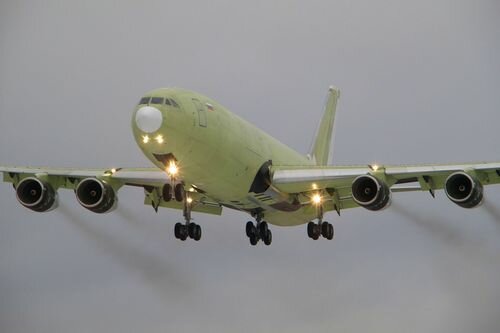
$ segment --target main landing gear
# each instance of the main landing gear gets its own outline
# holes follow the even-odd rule
[[[318,223],[312,222],[312,221],[307,224],[307,233],[308,235],[311,239],[316,240],[321,236],[329,240],[332,240],[334,236],[334,228],[332,224],[328,222],[324,221],[318,221]]]
[[[272,233],[268,226],[267,222],[262,220],[263,216],[261,214],[257,214],[256,217],[257,222],[255,224],[249,220],[246,225],[246,234],[249,239],[252,246],[256,246],[260,239],[263,241],[265,245],[269,246],[272,242]]]
[[[318,218],[317,216],[318,222],[316,223],[311,221],[307,225],[307,231],[308,237],[314,240],[318,240],[321,235],[324,239],[332,240],[334,236],[334,228],[332,224],[323,220],[323,207],[320,205],[318,208]]]

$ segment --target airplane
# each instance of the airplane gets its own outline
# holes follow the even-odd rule
[[[123,168],[81,169],[16,167],[0,167],[4,181],[13,184],[17,199],[22,206],[37,212],[47,212],[57,208],[59,188],[73,190],[80,205],[97,214],[111,212],[118,204],[118,190],[127,185],[144,188],[144,203],[151,206],[157,212],[160,207],[182,210],[184,221],[175,223],[174,232],[176,238],[184,242],[189,238],[199,242],[202,235],[201,226],[192,221],[192,212],[221,215],[223,207],[248,213],[254,221],[246,222],[245,231],[251,245],[257,245],[261,240],[266,246],[272,243],[271,226],[294,226],[307,224],[307,237],[317,241],[320,237],[330,240],[334,238],[334,226],[323,219],[325,213],[335,211],[339,216],[342,210],[360,207],[373,211],[379,211],[390,206],[392,193],[415,191],[428,191],[434,198],[436,190],[443,190],[452,202],[464,208],[478,207],[483,202],[483,185],[500,184],[500,162],[435,165],[378,165],[334,166],[329,163],[335,117],[340,90],[333,86],[328,89],[326,105],[310,151],[307,155],[300,154],[233,113],[212,99],[194,92],[178,88],[161,88],[145,93],[133,111],[131,123],[134,138],[143,153],[155,166],[147,168]]]

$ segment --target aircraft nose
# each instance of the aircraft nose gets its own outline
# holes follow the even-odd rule
[[[135,118],[135,122],[138,128],[142,131],[146,133],[152,133],[158,130],[161,126],[163,121],[163,117],[162,112],[158,109],[154,107],[150,106],[142,106],[136,113]]]

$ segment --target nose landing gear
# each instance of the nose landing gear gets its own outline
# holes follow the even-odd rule
[[[175,238],[184,241],[188,238],[194,239],[196,241],[200,241],[202,234],[201,226],[193,222],[192,223],[191,212],[193,203],[193,199],[185,192],[183,183],[176,178],[178,172],[178,168],[175,161],[170,161],[169,165],[167,168],[167,172],[170,178],[170,182],[164,185],[162,193],[163,199],[168,202],[174,199],[178,202],[183,202],[183,214],[185,222],[183,223],[177,222],[174,227],[174,232]]]
[[[191,216],[192,203],[192,199],[186,195],[184,191],[182,191],[184,199],[182,200],[184,204],[183,215],[186,222],[183,224],[179,222],[175,224],[174,229],[174,234],[176,238],[184,242],[188,237],[197,241],[201,240],[202,232],[201,226],[193,222]]]

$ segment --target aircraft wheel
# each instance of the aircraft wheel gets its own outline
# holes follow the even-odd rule
[[[325,237],[329,240],[332,240],[334,236],[334,229],[333,225],[329,223],[328,226],[328,230],[327,237]]]
[[[268,224],[268,223],[264,221],[262,222],[261,222],[259,226],[260,238],[264,239],[265,238],[268,231],[269,231]]]
[[[321,229],[319,225],[315,223],[314,224],[312,233],[312,237],[310,237],[314,240],[318,240],[321,234]]]
[[[257,244],[259,239],[258,239],[257,235],[252,235],[249,237],[250,243],[253,247],[254,246]]]
[[[180,237],[181,232],[182,231],[180,231],[183,226],[181,223],[176,223],[174,227],[174,234],[176,239],[180,239],[181,235]]]
[[[311,221],[307,224],[307,233],[309,238],[313,238],[314,229],[315,223]]]
[[[181,240],[184,241],[188,238],[189,234],[188,229],[188,227],[180,223],[176,223],[175,228],[174,226],[174,231],[176,238]]]
[[[248,221],[246,225],[246,236],[250,238],[251,236],[256,234],[256,228],[253,222],[249,221]]]
[[[192,239],[194,239],[195,238],[196,228],[197,225],[194,223],[190,223],[187,225],[188,233],[189,237]]]
[[[202,231],[201,227],[200,225],[196,225],[194,233],[194,237],[192,238],[196,241],[199,241],[201,239]]]
[[[266,233],[264,238],[263,239],[265,245],[269,246],[272,242],[272,234],[271,230],[268,229]]]
[[[176,201],[181,202],[183,201],[184,197],[184,189],[182,184],[179,183],[175,185],[174,190],[174,194]]]
[[[325,238],[327,238],[329,230],[329,223],[327,222],[322,222],[321,225],[321,235]]]
[[[173,196],[172,186],[169,184],[165,184],[163,187],[162,193],[163,199],[167,202],[171,201],[171,200]]]

